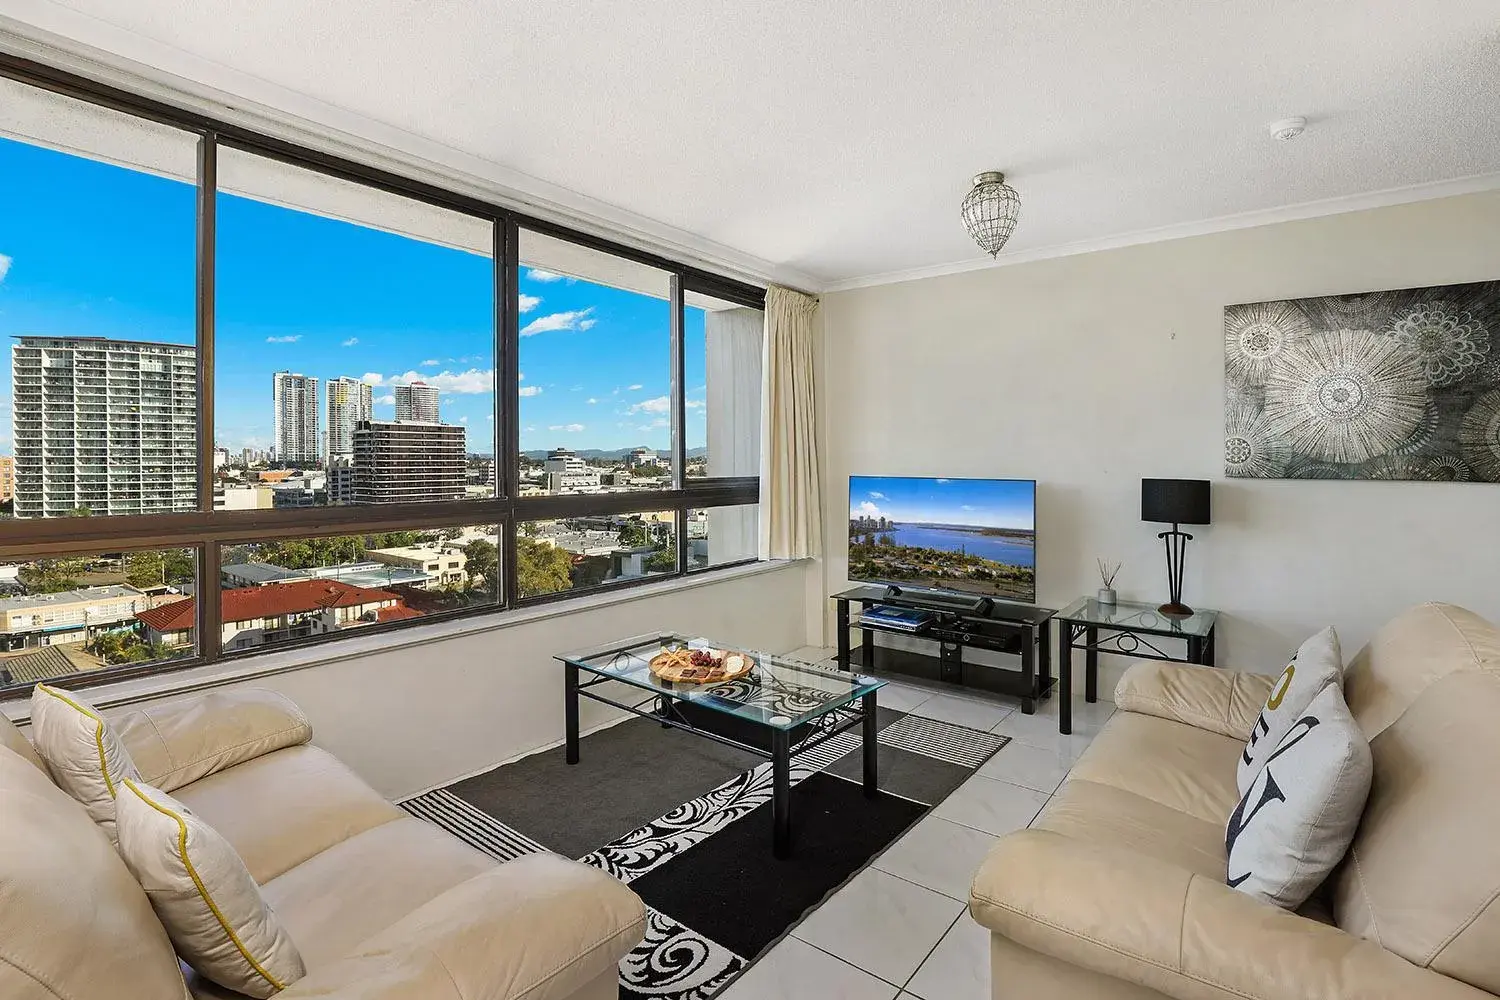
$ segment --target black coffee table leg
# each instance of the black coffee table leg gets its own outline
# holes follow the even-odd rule
[[[776,858],[788,858],[791,852],[791,842],[789,740],[789,731],[773,727],[771,734],[773,773],[773,853]]]
[[[579,668],[571,663],[565,663],[565,716],[566,738],[566,764],[573,765],[579,763]]]
[[[872,692],[862,696],[863,730],[863,786],[866,797],[875,798],[878,791],[878,724],[876,698],[876,693]]]
[[[1072,625],[1067,622],[1059,622],[1059,732],[1063,734],[1071,734],[1071,699],[1073,634]]]

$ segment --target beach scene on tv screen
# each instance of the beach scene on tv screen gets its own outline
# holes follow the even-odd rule
[[[1031,481],[857,476],[850,478],[849,579],[948,590],[1028,602],[1035,600],[1035,518],[1034,485]]]

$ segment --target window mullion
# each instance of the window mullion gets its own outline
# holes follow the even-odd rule
[[[217,135],[208,131],[199,140],[196,267],[197,403],[198,510],[211,517],[214,504],[215,397],[214,350],[217,175]],[[199,657],[212,662],[221,655],[219,553],[218,544],[210,539],[199,548],[196,614]]]

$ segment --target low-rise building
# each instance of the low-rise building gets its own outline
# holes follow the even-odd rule
[[[415,545],[371,550],[366,551],[367,558],[394,566],[420,570],[431,576],[435,576],[439,586],[462,585],[467,582],[466,562],[467,558],[460,547],[452,545]]]
[[[0,456],[0,503],[8,502],[14,497],[14,459],[10,456]]]
[[[106,585],[52,593],[16,595],[0,598],[0,649],[11,651],[60,644],[85,642],[97,632],[132,623],[137,613],[146,610],[150,602],[147,593],[127,585]]]
[[[334,580],[306,580],[223,590],[220,596],[223,622],[221,636],[222,648],[227,652],[294,640],[411,615],[398,594],[383,590],[360,587]],[[196,599],[190,598],[135,613],[134,617],[144,625],[149,641],[173,648],[190,645],[196,617]]]

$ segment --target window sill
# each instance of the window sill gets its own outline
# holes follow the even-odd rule
[[[168,695],[186,693],[380,653],[582,613],[607,605],[638,601],[674,592],[735,581],[800,565],[807,560],[773,560],[675,578],[614,593],[604,590],[576,598],[487,615],[472,616],[325,644],[130,679],[86,689],[89,700],[96,708],[107,709],[153,700]],[[19,726],[29,722],[30,699],[14,699],[0,704],[0,712]]]

